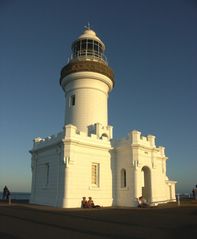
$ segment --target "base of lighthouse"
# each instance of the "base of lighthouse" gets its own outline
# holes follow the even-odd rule
[[[55,136],[48,137],[44,139],[38,138],[34,139],[34,145],[31,151],[32,157],[32,182],[31,203],[67,208],[80,208],[82,197],[93,197],[94,203],[103,206],[118,206],[135,207],[137,204],[137,198],[144,196],[150,205],[168,202],[175,201],[175,181],[170,181],[166,175],[166,163],[167,157],[165,156],[164,147],[155,147],[155,137],[151,135],[143,137],[139,131],[133,131],[129,133],[127,138],[118,140],[112,140],[112,126],[105,127],[100,124],[95,124],[91,134],[79,132],[75,126],[71,125],[66,125],[63,131]]]

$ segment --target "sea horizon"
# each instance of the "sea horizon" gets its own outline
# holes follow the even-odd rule
[[[11,199],[22,200],[30,200],[31,193],[29,192],[11,192],[10,195]],[[2,199],[3,194],[4,193],[0,192],[0,199]]]

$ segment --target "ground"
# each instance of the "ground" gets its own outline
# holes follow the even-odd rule
[[[180,207],[175,203],[167,204],[152,208],[107,208],[85,209],[61,209],[44,206],[33,205],[23,202],[22,203],[14,202],[10,205],[6,202],[0,201],[0,239],[21,239],[25,238],[30,239],[36,238],[59,239],[63,238],[74,239],[103,239],[107,238],[116,239],[121,239],[164,238],[177,238],[184,237],[188,239],[193,238],[197,235],[197,201],[191,200],[181,201]]]

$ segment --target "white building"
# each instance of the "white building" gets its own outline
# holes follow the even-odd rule
[[[129,133],[127,138],[118,140],[113,140],[113,127],[108,124],[108,96],[114,86],[114,78],[113,73],[108,65],[104,56],[105,45],[96,35],[94,31],[87,27],[83,33],[72,45],[72,57],[68,64],[62,69],[61,74],[60,83],[65,93],[65,125],[63,131],[54,136],[48,137],[44,139],[40,138],[35,138],[33,147],[31,151],[32,157],[32,186],[31,203],[41,204],[67,208],[81,207],[81,200],[83,196],[92,197],[95,203],[105,206],[127,206],[131,207],[136,206],[137,201],[136,198],[143,196],[147,199],[149,203],[154,204],[175,201],[175,181],[170,181],[166,175],[166,164],[167,158],[165,154],[165,148],[160,146],[155,146],[155,136],[149,134],[147,137],[141,136],[140,132],[135,130]]]

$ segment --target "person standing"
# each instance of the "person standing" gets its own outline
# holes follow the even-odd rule
[[[2,200],[9,200],[10,192],[8,188],[7,187],[6,185],[3,190],[3,193]]]

